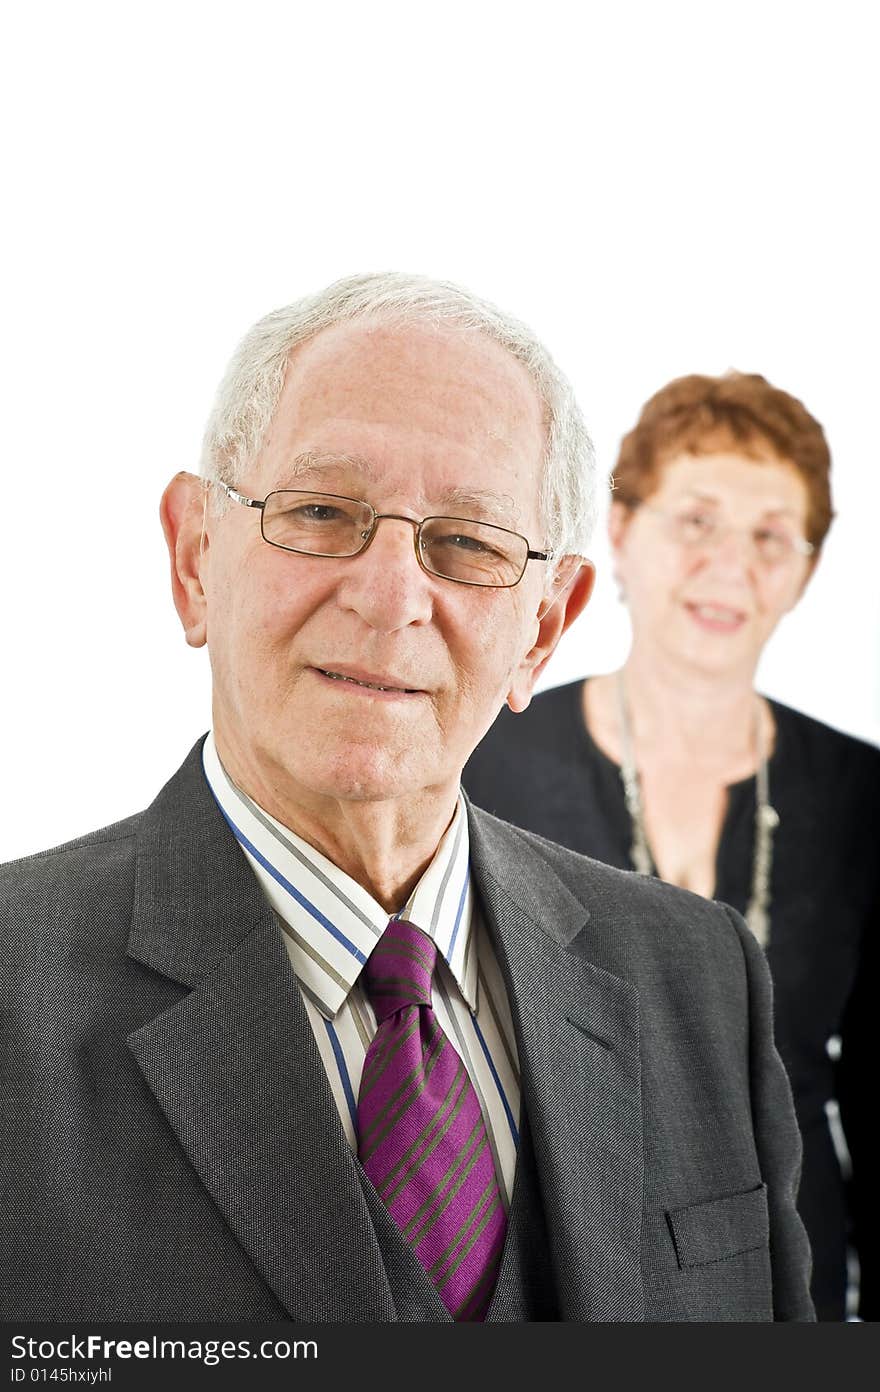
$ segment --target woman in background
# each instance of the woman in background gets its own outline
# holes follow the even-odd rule
[[[649,873],[738,908],[764,945],[775,985],[777,1043],[790,1077],[805,1148],[799,1207],[814,1250],[813,1296],[819,1320],[845,1319],[848,1240],[859,1256],[861,1318],[880,1318],[880,1147],[877,1142],[878,1050],[868,1011],[880,1009],[877,949],[880,915],[880,751],[756,693],[753,679],[764,646],[783,615],[797,603],[812,573],[831,521],[830,456],[822,429],[800,402],[756,374],[729,373],[720,378],[692,375],[671,382],[650,400],[620,449],[609,527],[616,572],[632,621],[632,649],[622,670],[546,691],[521,715],[504,710],[464,770],[464,784],[475,802],[509,821],[618,867]],[[851,1164],[838,1157],[825,1110],[836,1099]]]

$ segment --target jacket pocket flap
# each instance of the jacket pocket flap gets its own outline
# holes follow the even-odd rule
[[[769,1226],[765,1183],[752,1190],[668,1211],[666,1215],[675,1247],[679,1267],[683,1269],[727,1259],[740,1253],[767,1246],[769,1238]]]

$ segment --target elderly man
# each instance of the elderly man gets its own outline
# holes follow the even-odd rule
[[[772,1043],[768,975],[759,950],[735,913],[662,884],[594,864],[471,808],[458,788],[461,768],[504,702],[521,711],[560,637],[588,602],[594,573],[582,556],[595,493],[588,440],[566,381],[524,326],[453,286],[390,274],[355,278],[263,319],[238,348],[209,423],[202,479],[178,474],[161,501],[175,603],[189,644],[208,646],[213,674],[213,727],[144,814],[3,871],[13,1047],[5,1111],[4,1317],[38,1319],[385,1321],[809,1320],[807,1246],[793,1205],[800,1151],[787,1082]]]

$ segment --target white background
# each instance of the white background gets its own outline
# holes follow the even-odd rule
[[[763,689],[846,730],[880,740],[880,470],[878,466],[877,79],[871,3],[557,3],[388,3],[80,4],[19,5],[2,38],[2,128],[6,134],[2,315],[4,472],[0,557],[3,610],[1,858],[26,853],[130,813],[149,801],[209,721],[208,658],[185,647],[170,600],[156,503],[174,471],[195,466],[204,419],[219,375],[240,334],[262,313],[353,271],[399,268],[458,280],[530,322],[574,381],[606,471],[645,397],[676,374],[755,369],[802,398],[825,425],[833,451],[837,520],[811,591],[768,648],[760,675]],[[626,654],[627,626],[614,598],[604,546],[597,544],[598,595],[551,665],[547,685],[612,667]]]

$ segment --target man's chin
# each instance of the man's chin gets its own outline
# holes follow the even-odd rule
[[[413,764],[404,756],[391,757],[386,751],[355,746],[340,754],[339,760],[329,760],[310,767],[300,764],[296,771],[296,776],[302,787],[317,796],[340,801],[363,802],[376,802],[409,798],[420,793],[424,787],[426,770]]]

